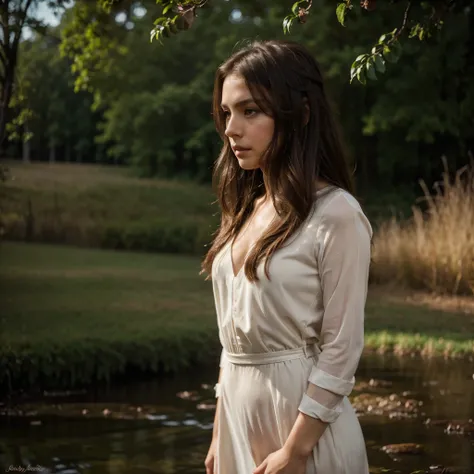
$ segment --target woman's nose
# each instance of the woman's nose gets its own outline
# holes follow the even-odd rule
[[[241,136],[241,127],[239,124],[238,120],[234,117],[229,117],[227,121],[226,127],[225,130],[225,135],[230,138],[230,137]]]

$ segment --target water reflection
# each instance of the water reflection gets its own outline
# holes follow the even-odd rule
[[[48,398],[41,403],[21,406],[30,416],[0,417],[0,468],[2,472],[20,472],[19,467],[25,468],[23,472],[113,474],[133,473],[190,474],[203,472],[203,462],[211,437],[213,410],[197,410],[199,404],[213,403],[211,386],[217,373],[212,369],[167,379],[132,383],[66,398]],[[474,436],[447,435],[442,426],[424,425],[426,419],[474,419],[474,370],[472,362],[433,360],[376,355],[366,355],[362,360],[357,378],[361,388],[373,397],[405,393],[410,399],[422,402],[414,418],[391,418],[386,415],[363,414],[360,418],[366,439],[372,472],[394,472],[405,474],[418,470],[426,471],[432,465],[456,466],[464,468],[464,472],[474,472]],[[423,455],[396,455],[392,457],[381,451],[382,446],[395,443],[418,443],[424,446]],[[177,398],[176,394],[185,390],[198,392],[198,400]],[[380,380],[388,383],[368,383],[370,379]],[[202,387],[203,382],[207,382],[209,386]]]

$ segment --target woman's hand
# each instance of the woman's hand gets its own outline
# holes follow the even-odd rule
[[[213,437],[211,444],[209,449],[204,463],[205,465],[206,470],[206,474],[218,474],[214,471],[214,467],[216,459],[216,455],[217,437]]]
[[[284,447],[268,456],[253,472],[253,474],[305,474],[307,461],[307,456],[296,455],[291,453],[289,450]]]

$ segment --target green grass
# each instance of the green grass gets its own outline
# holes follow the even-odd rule
[[[175,252],[202,255],[204,244],[209,242],[212,232],[218,225],[217,206],[210,187],[183,180],[141,179],[129,175],[127,168],[119,167],[91,165],[31,163],[27,165],[16,162],[9,162],[10,178],[0,189],[3,225],[8,239],[67,244],[86,247]]]
[[[394,303],[382,295],[371,295],[370,290],[366,308],[366,347],[373,350],[384,351],[394,351],[401,354],[417,352],[426,355],[462,356],[467,355],[474,356],[474,314],[468,314],[460,312],[450,312],[406,304]]]
[[[70,218],[88,221],[99,219],[105,219],[113,221],[135,220],[162,218],[176,218],[177,209],[183,218],[197,218],[209,220],[209,216],[213,208],[210,203],[214,200],[210,187],[191,182],[155,179],[141,179],[127,175],[127,169],[93,165],[51,164],[38,163],[26,165],[14,162],[9,164],[11,179],[6,184],[7,191],[4,206],[12,212],[27,212],[27,198],[31,197],[34,210],[38,213],[67,213]]]
[[[200,260],[194,257],[160,254],[147,254],[4,242],[0,246],[0,282],[1,320],[0,381],[32,386],[39,383],[68,386],[97,379],[107,379],[126,370],[159,371],[176,371],[196,363],[217,362],[219,347],[211,282],[198,275]],[[378,292],[369,296],[366,314],[366,345],[368,349],[404,352],[421,352],[427,355],[474,355],[474,315],[439,311],[405,304],[394,304]]]
[[[67,244],[86,247],[162,252],[172,252],[201,255],[219,221],[219,210],[210,185],[201,185],[191,181],[163,179],[140,179],[130,174],[130,169],[123,167],[59,163],[34,163],[26,164],[11,161],[6,163],[10,171],[10,179],[0,187],[0,228],[4,227],[8,240]],[[399,192],[395,195],[391,194],[372,196],[363,201],[364,207],[374,224],[407,208],[408,197]]]
[[[211,285],[199,276],[199,260],[191,257],[119,252],[11,243],[3,243],[0,247],[0,286],[2,346],[0,350],[0,380],[28,378],[31,386],[40,380],[40,374],[47,370],[53,385],[63,384],[68,386],[94,378],[107,379],[126,370],[161,371],[176,371],[191,365],[217,359],[219,346]],[[18,366],[14,362],[17,358],[22,361]]]

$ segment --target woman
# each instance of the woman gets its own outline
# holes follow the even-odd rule
[[[213,105],[215,123],[225,143],[214,169],[214,182],[218,181],[218,196],[222,212],[221,225],[201,267],[212,279],[222,351],[219,380],[216,388],[217,404],[212,442],[205,462],[206,474],[368,474],[368,466],[364,440],[358,420],[347,398],[354,384],[354,376],[364,343],[363,323],[370,256],[371,226],[352,193],[351,181],[336,123],[331,112],[318,64],[303,46],[290,42],[266,41],[255,43],[232,55],[216,72]]]

